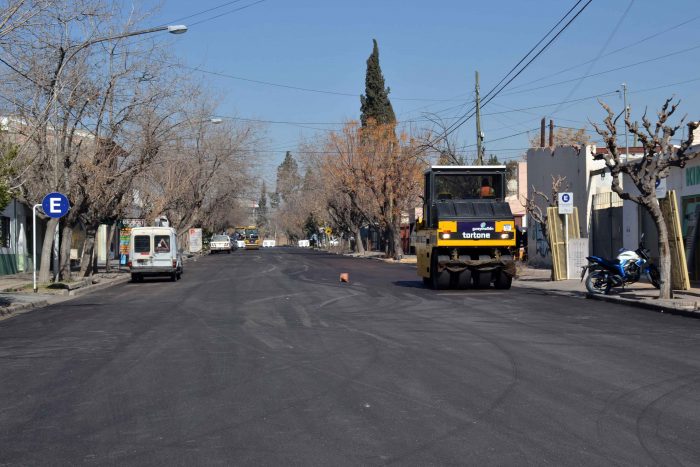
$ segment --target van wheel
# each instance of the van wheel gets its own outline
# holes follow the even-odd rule
[[[132,283],[135,283],[140,282],[141,277],[137,274],[131,274],[131,279]]]

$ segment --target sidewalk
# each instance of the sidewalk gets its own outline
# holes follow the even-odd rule
[[[408,255],[404,254],[401,259],[397,261],[393,259],[383,257],[386,255],[382,252],[372,251],[368,251],[363,254],[355,253],[345,253],[342,255],[357,258],[366,259],[370,259],[383,261],[389,263],[400,264],[416,264],[417,260],[415,255]]]
[[[111,272],[99,272],[88,278],[65,283],[58,283],[55,287],[49,286],[40,286],[38,293],[33,293],[33,273],[28,273],[0,276],[0,320],[6,319],[33,309],[68,300],[72,298],[115,285],[128,282],[131,278],[128,268],[114,266]],[[183,263],[195,262],[203,255],[191,254],[183,257]]]
[[[519,269],[519,275],[513,283],[513,287],[528,288],[546,294],[570,296],[580,298],[585,298],[637,307],[662,312],[700,316],[700,288],[695,288],[685,291],[675,291],[673,299],[664,300],[658,299],[658,290],[646,282],[635,283],[625,289],[615,288],[610,295],[589,294],[580,279],[557,281],[550,281],[550,270],[524,267]]]
[[[99,273],[90,278],[65,284],[59,283],[57,287],[40,286],[38,294],[33,292],[33,275],[27,273],[4,276],[0,276],[0,321],[30,310],[43,307],[60,302],[104,288],[130,281],[130,273],[123,271],[116,271],[108,273]]]

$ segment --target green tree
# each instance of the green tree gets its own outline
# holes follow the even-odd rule
[[[16,158],[18,154],[18,149],[17,145],[4,143],[0,145],[0,212],[9,204],[14,194],[11,185],[10,178],[14,176],[15,172],[13,166],[13,162]]]
[[[288,200],[289,196],[297,191],[301,183],[301,179],[299,174],[297,161],[295,160],[290,151],[287,151],[284,160],[277,168],[276,191],[279,194],[282,201]]]
[[[270,205],[271,209],[275,209],[279,208],[280,202],[280,194],[277,192],[273,192],[269,194],[270,196]]]
[[[487,159],[486,165],[490,166],[497,165],[501,165],[498,159],[497,155],[493,154],[492,153],[489,157],[488,161]]]
[[[256,222],[259,228],[264,228],[267,224],[267,194],[266,183],[263,181],[260,198],[258,203],[257,216]]]
[[[373,38],[373,50],[367,61],[366,80],[366,85],[365,94],[361,96],[361,123],[364,128],[370,119],[379,124],[388,124],[396,122],[396,118],[389,98],[390,88],[386,87],[379,61],[379,54],[377,41]]]
[[[319,223],[314,213],[310,212],[304,224],[303,230],[307,237],[307,238],[311,238],[312,235],[319,232]]]

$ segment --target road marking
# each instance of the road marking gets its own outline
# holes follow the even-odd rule
[[[343,296],[335,298],[325,301],[318,306],[318,308],[323,308],[323,307],[335,302],[345,299],[361,295],[362,294],[356,293],[352,293],[345,296]]]

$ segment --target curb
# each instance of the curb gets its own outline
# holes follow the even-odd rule
[[[366,256],[341,253],[337,253],[329,252],[330,253],[338,255],[355,259],[363,259],[370,260],[381,261],[388,264],[403,264],[416,265],[418,261],[403,261],[401,260],[397,261],[390,258],[385,258],[381,256],[377,255]]]
[[[34,302],[28,302],[20,303],[6,307],[0,308],[0,320],[7,319],[35,308],[42,308],[49,305],[49,300],[41,300]]]
[[[675,305],[668,305],[655,303],[642,300],[633,300],[621,298],[602,295],[597,295],[586,293],[585,298],[589,299],[630,306],[633,307],[645,309],[662,313],[669,313],[696,317],[700,316],[700,313],[695,306],[691,309],[682,307]]]
[[[104,282],[100,282],[84,287],[69,291],[68,296],[75,297],[89,293],[93,291],[102,289],[106,288],[123,283],[128,282],[131,278],[130,274],[124,274],[123,277],[119,277]]]

